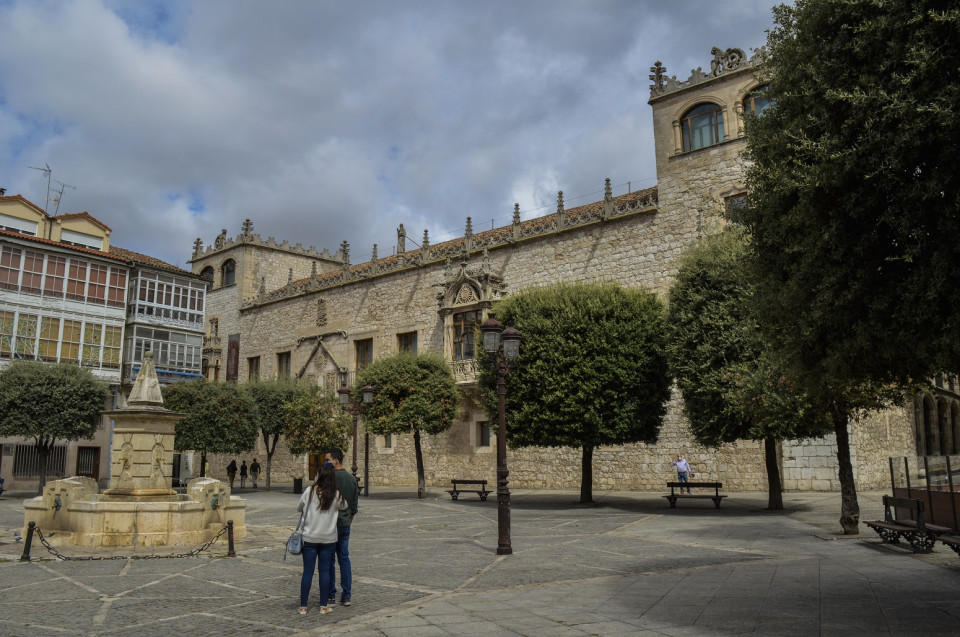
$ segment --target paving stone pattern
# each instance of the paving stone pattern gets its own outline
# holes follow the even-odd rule
[[[23,546],[12,539],[22,520],[22,497],[0,497],[0,636],[82,635],[348,635],[352,637],[632,635],[955,635],[960,633],[960,559],[939,545],[931,555],[915,556],[907,550],[881,545],[874,535],[844,538],[838,532],[839,494],[785,493],[786,512],[767,512],[763,493],[731,494],[718,511],[711,502],[686,502],[673,510],[655,493],[596,493],[597,505],[580,506],[576,492],[514,491],[511,513],[514,555],[497,556],[497,502],[451,501],[442,491],[418,501],[413,491],[399,489],[363,498],[350,543],[354,569],[354,605],[320,616],[315,581],[308,615],[297,615],[301,558],[283,555],[283,542],[296,522],[296,495],[287,487],[269,493],[248,491],[248,537],[237,543],[238,558],[225,558],[226,544],[219,542],[201,557],[155,560],[55,561],[36,543],[31,564],[17,561]],[[879,492],[861,493],[862,519],[874,519],[882,513]],[[63,548],[66,555],[104,555],[92,549]]]

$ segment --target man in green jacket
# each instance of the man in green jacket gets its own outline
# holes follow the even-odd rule
[[[352,520],[358,511],[359,490],[357,480],[342,465],[344,455],[340,448],[332,448],[325,454],[324,461],[333,464],[335,471],[335,476],[337,487],[348,506],[339,512],[338,531],[338,540],[336,546],[336,562],[340,565],[341,604],[345,606],[351,606],[352,588],[352,572],[349,554],[349,539]],[[331,561],[330,570],[330,578],[331,586],[328,604],[336,604],[336,590],[335,565]]]

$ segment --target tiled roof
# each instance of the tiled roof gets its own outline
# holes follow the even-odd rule
[[[59,215],[51,217],[51,220],[83,218],[87,219],[95,223],[111,233],[112,229],[102,222],[88,213],[89,212],[81,212],[79,213],[74,213]]]
[[[41,244],[58,247],[63,249],[87,254],[123,262],[124,258],[110,253],[90,248],[81,247],[47,239],[10,231],[0,229],[0,236],[4,236]]]
[[[110,253],[120,258],[138,265],[147,266],[182,274],[190,275],[199,278],[199,275],[196,275],[189,271],[151,256],[124,249],[114,245],[110,245]]]

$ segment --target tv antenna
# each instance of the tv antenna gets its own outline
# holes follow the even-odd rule
[[[52,169],[50,168],[48,163],[45,163],[45,167],[39,167],[27,166],[28,168],[36,170],[41,171],[47,179],[47,192],[46,194],[44,211],[47,212],[49,202],[50,198],[50,188]]]
[[[54,217],[58,214],[60,202],[61,202],[65,188],[70,188],[74,190],[76,189],[76,187],[57,180],[51,180],[60,186],[59,190],[57,192],[57,196],[52,200],[56,202],[56,207]]]

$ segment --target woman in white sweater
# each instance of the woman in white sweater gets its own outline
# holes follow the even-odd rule
[[[301,580],[300,603],[299,614],[304,615],[307,611],[307,606],[314,570],[319,566],[320,591],[322,603],[326,603],[331,585],[329,573],[334,558],[337,539],[337,523],[340,510],[347,508],[347,504],[337,490],[333,466],[325,462],[316,483],[307,488],[301,496],[297,510],[303,513],[302,533],[304,542],[302,554],[303,562],[303,572]],[[321,614],[332,612],[332,607],[325,605],[321,607]]]

